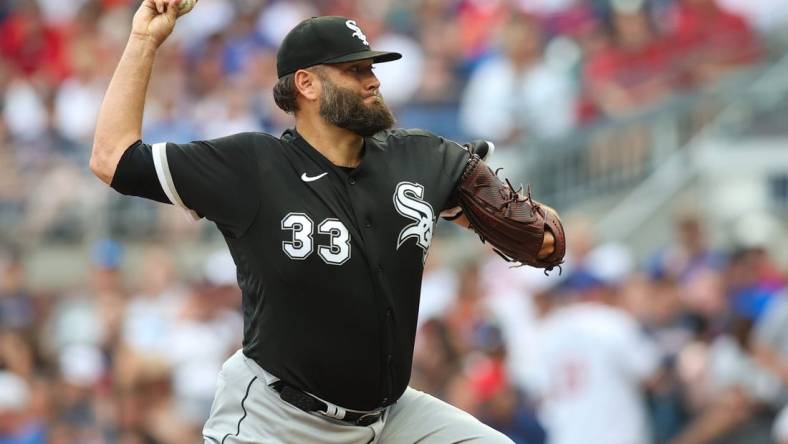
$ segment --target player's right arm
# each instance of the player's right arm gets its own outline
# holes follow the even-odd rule
[[[236,237],[242,235],[251,224],[259,208],[259,195],[254,181],[257,165],[254,151],[256,144],[265,144],[259,135],[250,133],[235,134],[216,139],[183,143],[162,142],[150,144],[142,142],[142,121],[145,97],[156,51],[172,31],[177,15],[177,6],[181,0],[144,0],[135,15],[129,40],[111,81],[99,113],[90,163],[91,170],[103,181],[122,194],[137,196],[180,206],[192,214],[215,222],[224,233]]]
[[[145,97],[157,49],[166,39],[173,30],[177,14],[177,4],[181,0],[144,0],[134,16],[131,33],[120,61],[114,73],[99,112],[90,162],[90,169],[106,184],[111,184],[117,166],[123,154],[133,143],[141,138],[142,121]]]

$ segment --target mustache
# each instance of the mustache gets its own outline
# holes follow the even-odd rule
[[[384,98],[383,97],[379,90],[375,90],[373,93],[365,95],[362,96],[363,101],[364,100],[368,98],[374,97],[378,98],[382,100]]]

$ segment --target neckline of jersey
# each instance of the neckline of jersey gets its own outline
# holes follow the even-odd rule
[[[359,171],[363,165],[368,151],[368,147],[376,145],[369,143],[369,138],[365,137],[362,138],[363,142],[362,151],[359,164],[355,167],[349,167],[337,165],[330,160],[321,152],[313,146],[298,132],[296,128],[291,128],[284,133],[290,132],[294,137],[292,141],[295,142],[299,142],[318,155],[324,162],[335,170],[348,174]]]

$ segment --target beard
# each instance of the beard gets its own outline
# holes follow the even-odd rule
[[[357,134],[363,137],[369,137],[381,131],[389,129],[394,125],[395,121],[393,114],[383,100],[381,94],[376,94],[378,100],[368,106],[360,94],[352,90],[338,86],[326,78],[322,78],[323,94],[318,113],[329,123]]]

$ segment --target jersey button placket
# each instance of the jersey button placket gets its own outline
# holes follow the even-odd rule
[[[354,176],[350,176],[348,181],[350,185],[355,185],[356,183],[356,177]]]

